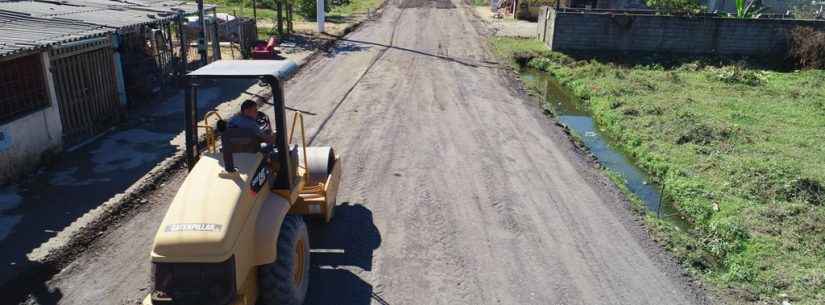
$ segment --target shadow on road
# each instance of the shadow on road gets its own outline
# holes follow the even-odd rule
[[[60,289],[53,289],[47,286],[47,282],[51,276],[59,271],[53,266],[37,262],[27,262],[29,267],[25,272],[21,274],[12,282],[8,283],[0,288],[0,293],[3,297],[4,304],[19,304],[25,302],[28,297],[31,302],[26,304],[49,305],[56,305],[64,297]]]
[[[315,222],[310,225],[310,238],[312,250],[311,259],[310,286],[305,304],[311,305],[316,304],[350,304],[354,305],[369,304],[374,299],[381,304],[388,304],[374,293],[372,286],[350,270],[358,271],[357,269],[368,271],[372,270],[372,264],[373,252],[381,245],[381,238],[380,233],[373,222],[372,211],[360,204],[343,203],[335,208],[335,216],[329,224]]]
[[[341,54],[357,52],[368,50],[370,47],[357,43],[350,42],[342,40],[340,41],[324,53],[322,54],[326,57],[334,57]]]
[[[41,305],[54,305],[58,304],[63,297],[61,290],[57,288],[52,288],[48,287],[45,282],[42,282],[37,285],[31,288],[30,297],[34,304]]]
[[[311,259],[310,274],[310,286],[305,304],[310,305],[332,304],[347,305],[363,305],[370,304],[374,301],[382,305],[390,304],[374,292],[372,285],[357,275],[360,270],[371,272],[374,252],[381,244],[381,235],[374,223],[372,212],[366,207],[360,204],[345,203],[335,207],[335,216],[332,222],[327,224],[322,221],[310,222]],[[60,270],[53,266],[30,261],[25,273],[19,274],[17,278],[0,289],[5,302],[16,304],[24,302],[28,296],[31,304],[46,305],[56,305],[63,297],[61,290],[48,287],[47,281]]]

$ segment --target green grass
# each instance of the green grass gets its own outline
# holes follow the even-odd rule
[[[655,238],[664,244],[693,273],[711,283],[731,303],[779,303],[786,299],[795,304],[825,304],[825,151],[825,70],[782,72],[758,70],[741,65],[713,66],[697,61],[666,68],[656,64],[628,65],[578,60],[547,50],[539,41],[495,38],[491,42],[499,55],[550,73],[580,97],[602,129],[651,174],[667,181],[666,194],[695,228],[689,232],[682,232],[665,223],[649,220]]]
[[[350,2],[344,5],[338,6],[333,7],[332,9],[328,14],[328,18],[342,17],[344,18],[349,17],[355,14],[361,14],[366,13],[368,9],[376,9],[380,4],[383,0],[350,0]]]
[[[376,9],[382,0],[352,0],[344,5],[333,6],[331,10],[327,13],[327,18],[333,21],[337,19],[345,19],[359,13],[366,13],[368,9]],[[236,0],[206,0],[206,3],[214,4],[218,5],[217,12],[231,14],[237,14],[238,16],[253,17],[253,11],[251,5],[251,1],[246,1],[240,2]],[[259,6],[256,11],[258,19],[274,20],[277,15],[277,11],[273,9],[263,8]],[[302,16],[298,15],[295,10],[293,16],[295,22],[306,21],[314,21],[314,17],[312,20],[307,20]],[[286,16],[286,12],[284,12],[284,19]]]
[[[501,57],[510,60],[515,64],[515,61],[522,58],[543,57],[549,56],[555,53],[550,52],[545,45],[538,41],[530,39],[518,39],[503,37],[493,37],[491,39],[492,45],[496,53]]]

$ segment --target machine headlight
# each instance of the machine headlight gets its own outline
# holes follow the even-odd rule
[[[153,270],[152,274],[153,288],[151,295],[153,304],[160,305],[223,305],[228,304],[236,297],[235,268],[234,257],[230,257],[227,261],[219,263],[153,263]]]
[[[168,292],[173,280],[173,264],[167,263],[152,263],[152,281],[153,283],[152,298],[154,302],[172,301],[172,300]]]

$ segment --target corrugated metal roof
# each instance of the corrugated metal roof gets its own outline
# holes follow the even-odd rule
[[[197,4],[191,1],[173,0],[62,0],[61,2],[72,5],[106,8],[125,8],[139,10],[143,10],[159,12],[176,12],[181,11],[186,14],[190,14],[197,13]],[[217,7],[217,5],[211,4],[204,4],[204,9],[209,10]],[[49,0],[40,0],[44,2]]]
[[[152,11],[159,12],[171,12],[184,11],[184,13],[197,13],[197,4],[192,2],[173,0],[149,0],[145,1],[139,0],[124,0],[120,1],[108,0],[64,0],[63,2],[73,5],[78,5],[91,7],[112,8],[127,8],[131,9]],[[205,4],[205,9],[217,7],[216,5]]]
[[[55,44],[75,41],[92,37],[102,36],[113,31],[103,27],[72,20],[57,18],[38,18],[19,13],[0,11],[0,57],[12,55],[22,52],[39,49]]]
[[[61,2],[70,4],[75,5],[79,5],[93,7],[114,7],[131,6],[136,4],[126,1],[101,0],[100,0],[68,0],[64,1],[59,1]],[[21,0],[14,0],[19,1]],[[49,0],[42,0],[47,1]]]
[[[108,2],[121,4],[120,6],[112,5],[107,5],[102,1],[97,1],[95,6],[88,6],[79,1],[66,2],[62,4],[28,1],[15,1],[13,2],[0,2],[0,10],[24,13],[30,14],[35,17],[57,17],[68,19],[76,20],[88,23],[110,27],[118,29],[157,22],[174,18],[175,14],[170,11],[160,13],[156,12],[139,9],[135,9],[135,6],[127,6],[120,2],[108,1]]]
[[[181,0],[63,0],[59,2],[46,2],[26,0],[0,0],[0,57],[61,42],[65,42],[103,34],[113,31],[102,27],[120,30],[127,30],[135,26],[173,19],[179,11],[188,14],[197,13],[197,4]],[[205,9],[214,9],[216,5],[205,5]]]
[[[197,13],[197,5],[196,3],[178,0],[124,0],[125,2],[137,4],[137,5],[150,8],[157,10],[180,10],[187,14]],[[204,9],[207,10],[213,9],[217,7],[217,5],[204,3]]]

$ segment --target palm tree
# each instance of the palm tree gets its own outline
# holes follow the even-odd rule
[[[761,4],[761,1],[757,0],[736,0],[737,14],[737,18],[758,18],[759,15],[764,9]]]

